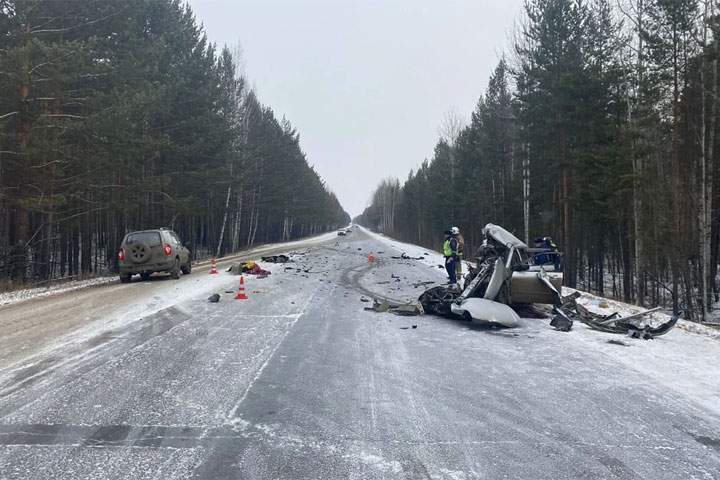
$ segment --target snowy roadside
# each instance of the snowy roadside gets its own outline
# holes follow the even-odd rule
[[[652,340],[638,340],[619,335],[595,331],[581,323],[576,322],[570,335],[585,347],[604,353],[628,368],[637,371],[653,382],[692,399],[720,416],[720,369],[715,368],[720,362],[720,331],[681,319],[675,328],[667,334]],[[581,292],[581,297],[577,300],[591,311],[605,315],[617,312],[624,316],[640,312],[647,309]],[[670,316],[658,312],[650,315],[654,326],[669,321]],[[564,288],[564,293],[570,293],[574,290]]]
[[[650,340],[633,339],[620,335],[596,331],[579,322],[575,322],[572,331],[567,333],[557,332],[549,326],[549,318],[543,319],[523,319],[523,328],[535,330],[538,340],[555,344],[559,351],[568,348],[591,349],[608,357],[610,362],[620,364],[646,378],[649,383],[661,386],[682,395],[715,414],[720,415],[720,369],[716,368],[720,361],[720,330],[680,319],[676,327],[666,335]],[[618,312],[624,317],[647,309],[600,297],[580,291],[581,295],[578,301],[591,311],[604,315]],[[443,259],[442,255],[415,245],[405,243],[362,229],[366,233],[384,244],[415,257],[426,257],[418,262],[436,270]],[[669,321],[669,315],[654,312],[651,317],[654,326]],[[562,292],[566,295],[576,290],[564,288]]]
[[[401,242],[381,234],[375,233],[363,227],[359,227],[367,235],[388,246],[406,254],[410,257],[417,258],[424,257],[417,262],[433,268],[443,267],[444,263],[444,256],[440,253],[417,245]],[[463,274],[467,273],[467,266],[463,261]]]
[[[83,280],[76,280],[62,281],[43,287],[35,287],[8,292],[0,293],[0,307],[20,303],[28,300],[54,296],[95,286],[119,282],[116,273]],[[251,249],[238,252],[232,255],[221,258],[217,262],[224,263],[242,257],[262,254],[266,251],[287,248],[302,248],[320,244],[335,238],[337,234],[333,231],[313,237],[296,241],[276,244],[269,244],[259,245]],[[193,266],[201,266],[209,264],[210,260],[193,262]]]
[[[116,274],[112,276],[104,276],[83,280],[68,281],[43,287],[36,287],[13,291],[0,293],[0,306],[10,305],[32,299],[53,296],[94,286],[106,284],[119,281]]]

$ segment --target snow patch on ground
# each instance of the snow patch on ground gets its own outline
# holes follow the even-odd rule
[[[399,461],[391,460],[387,460],[377,455],[363,451],[352,454],[344,455],[343,458],[354,461],[384,472],[390,472],[396,474],[400,474],[403,470],[402,466]]]
[[[12,304],[35,298],[40,298],[62,294],[68,292],[86,288],[92,286],[116,282],[118,281],[117,276],[110,276],[100,277],[78,281],[72,281],[41,287],[32,288],[2,293],[0,293],[0,306]]]
[[[337,232],[334,231],[308,238],[289,242],[279,243],[275,243],[260,245],[250,250],[243,252],[238,252],[243,255],[257,253],[263,250],[289,248],[295,248],[315,246],[329,241],[333,239],[337,238]]]
[[[720,371],[717,367],[720,363],[720,331],[680,319],[675,329],[653,340],[644,340],[634,339],[620,335],[595,331],[576,321],[570,334],[586,347],[600,351],[629,368],[641,373],[652,382],[655,382],[689,398],[720,415]],[[581,296],[578,301],[591,311],[604,315],[619,312],[622,317],[647,310],[643,308],[581,292]],[[654,325],[658,325],[671,319],[668,315],[657,312],[649,315]],[[563,294],[569,294],[575,290],[563,288]]]

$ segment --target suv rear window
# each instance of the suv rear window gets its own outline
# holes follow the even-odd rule
[[[128,235],[126,243],[129,244],[140,242],[145,243],[152,247],[153,246],[157,246],[162,244],[161,235],[157,232],[139,232]]]

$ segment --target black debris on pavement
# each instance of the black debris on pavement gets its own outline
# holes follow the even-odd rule
[[[559,314],[554,317],[550,323],[555,329],[559,331],[568,332],[572,329],[573,321],[563,314]]]
[[[282,254],[280,255],[276,255],[264,257],[261,257],[262,261],[272,263],[286,263],[290,261],[290,258],[286,255]]]
[[[422,256],[416,257],[411,257],[405,253],[403,252],[400,256],[396,256],[390,257],[394,259],[413,260],[423,260],[426,258]]]
[[[208,301],[212,303],[216,303],[219,302],[220,298],[220,295],[216,293],[217,294],[214,294],[209,297],[208,296]]]

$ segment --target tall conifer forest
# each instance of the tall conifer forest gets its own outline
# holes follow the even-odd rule
[[[16,287],[61,278],[76,278],[115,270],[118,247],[126,231],[164,227],[175,229],[196,258],[222,255],[253,244],[287,240],[324,232],[345,224],[351,219],[302,153],[296,128],[261,102],[240,73],[239,60],[227,47],[220,49],[209,42],[190,9],[178,0],[0,0],[0,287]]]
[[[458,225],[467,242],[466,259],[480,245],[482,227],[489,222],[501,225],[525,241],[549,235],[565,254],[565,285],[645,305],[663,305],[692,319],[707,320],[720,298],[717,272],[720,250],[720,164],[718,142],[718,67],[720,24],[718,4],[712,0],[526,0],[521,18],[484,91],[478,86],[479,98],[470,119],[457,128],[442,128],[432,157],[425,160],[402,183],[389,177],[378,186],[365,211],[356,221],[411,242],[440,249],[444,229]]]

